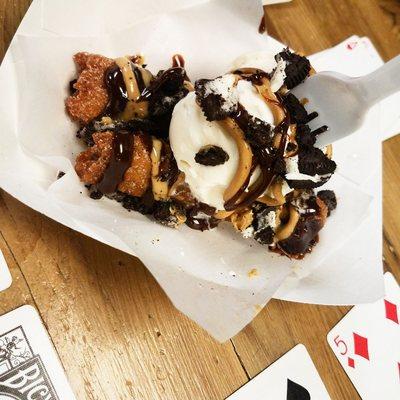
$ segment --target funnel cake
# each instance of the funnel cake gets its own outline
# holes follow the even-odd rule
[[[249,59],[228,73],[214,79],[201,79],[192,84],[185,71],[183,58],[178,55],[173,56],[171,68],[152,74],[140,56],[121,57],[114,60],[98,55],[79,53],[74,57],[77,67],[78,77],[70,83],[71,94],[66,101],[67,112],[79,125],[77,136],[87,145],[87,149],[77,156],[75,170],[94,200],[106,196],[120,202],[126,209],[140,212],[167,226],[175,228],[183,224],[200,231],[212,229],[223,223],[229,223],[246,238],[255,240],[273,251],[295,258],[303,258],[318,241],[318,234],[336,205],[336,195],[330,190],[314,191],[327,182],[336,169],[331,146],[321,149],[314,147],[317,135],[323,134],[329,127],[324,126],[312,132],[307,124],[317,115],[304,110],[304,99],[298,99],[288,91],[314,72],[307,58],[285,49],[274,57],[274,68],[270,70],[249,66]]]

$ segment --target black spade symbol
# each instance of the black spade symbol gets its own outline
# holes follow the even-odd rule
[[[289,379],[287,379],[287,400],[310,400],[310,395],[307,389],[300,385],[294,382]]]

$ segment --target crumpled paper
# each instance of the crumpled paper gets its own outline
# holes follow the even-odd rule
[[[242,329],[272,297],[303,302],[330,304],[353,304],[373,301],[383,295],[381,256],[381,200],[380,107],[372,109],[364,125],[358,132],[336,144],[334,154],[339,165],[338,171],[326,187],[334,189],[339,197],[339,207],[329,220],[313,253],[301,261],[294,261],[269,253],[255,242],[242,239],[227,223],[217,229],[202,233],[185,228],[174,230],[162,226],[137,213],[129,213],[116,203],[106,199],[91,201],[73,169],[73,159],[82,148],[74,135],[76,128],[65,114],[64,105],[69,80],[74,76],[73,54],[78,51],[92,51],[113,57],[123,54],[144,53],[150,69],[155,71],[169,66],[171,54],[180,53],[185,56],[189,76],[193,79],[215,76],[225,72],[232,60],[242,53],[271,48],[278,52],[284,45],[256,32],[262,11],[258,2],[234,0],[176,0],[160,2],[154,1],[120,0],[117,8],[111,0],[81,2],[76,0],[64,1],[36,0],[32,4],[17,33],[0,69],[0,117],[2,123],[0,157],[0,186],[22,202],[65,225],[114,247],[139,257],[152,273],[177,307],[220,341],[226,340]],[[348,66],[350,73],[357,74],[358,59],[373,70],[380,64],[365,57],[365,53],[347,55],[340,60],[327,52],[315,57],[315,66],[341,71]],[[67,173],[60,180],[55,179],[59,169]]]

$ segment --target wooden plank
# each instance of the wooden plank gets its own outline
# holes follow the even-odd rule
[[[0,204],[0,224],[3,235],[12,249],[28,283],[34,300],[46,324],[66,370],[69,379],[79,399],[135,399],[223,399],[247,379],[230,341],[223,345],[217,343],[191,321],[176,310],[151,275],[137,259],[81,235],[31,210],[3,192]]]
[[[11,274],[13,281],[10,287],[0,293],[0,315],[1,315],[22,305],[27,304],[35,305],[28,286],[27,283],[6,242],[0,231],[0,249],[3,254]]]
[[[303,343],[307,348],[330,394],[333,399],[348,399],[359,398],[355,390],[327,344],[326,335],[345,314],[350,308],[305,305],[278,301],[272,301],[256,318],[248,327],[233,339],[237,353],[250,376],[254,376],[298,343]],[[329,1],[307,0],[297,0],[291,3],[267,7],[268,32],[300,52],[310,54],[334,45],[353,34],[369,36],[385,59],[389,59],[400,53],[400,43],[395,37],[392,20],[384,14],[375,0],[341,0]],[[397,204],[400,193],[400,162],[398,156],[400,149],[400,138],[394,138],[384,144],[384,224],[385,241],[384,252],[387,266],[400,280],[400,239],[398,235],[400,228],[400,215]]]

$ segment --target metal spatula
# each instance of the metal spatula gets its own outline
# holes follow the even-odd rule
[[[360,127],[369,108],[381,100],[400,90],[400,56],[397,56],[375,71],[363,77],[353,78],[342,74],[331,72],[323,72],[315,74],[290,91],[300,100],[307,99],[305,106],[308,113],[317,112],[318,116],[308,123],[313,132],[322,126],[327,126],[328,130],[317,137],[317,147],[323,147],[353,133]]]

